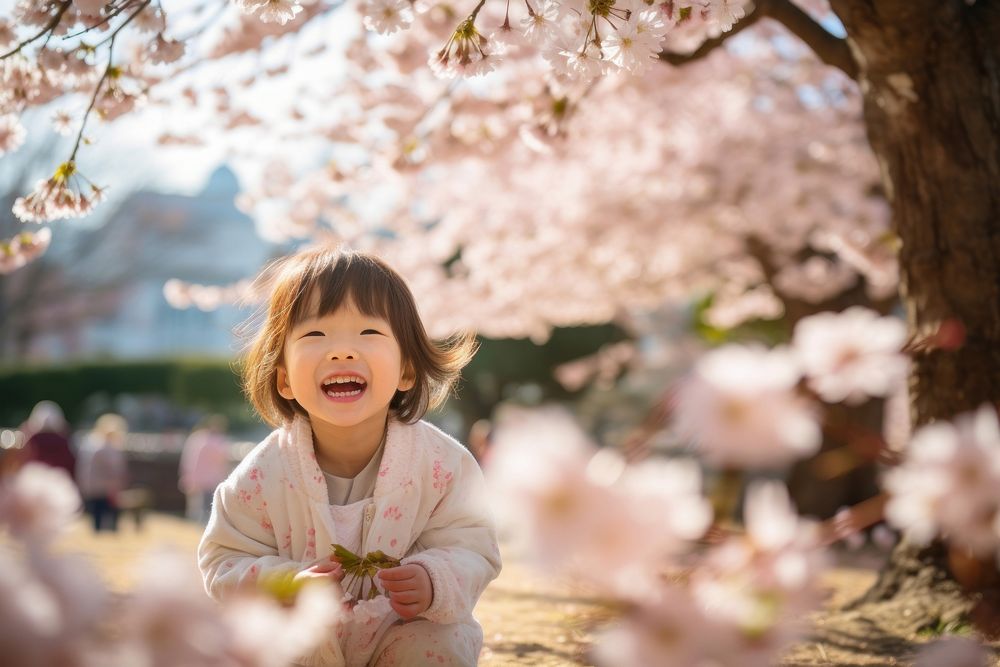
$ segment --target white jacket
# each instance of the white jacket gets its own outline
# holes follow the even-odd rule
[[[471,612],[488,583],[498,575],[501,565],[494,523],[486,501],[483,476],[473,456],[459,443],[425,421],[407,425],[391,419],[372,501],[365,507],[361,554],[379,550],[406,563],[419,563],[428,571],[433,585],[433,603],[421,616],[436,623],[460,623],[482,633]],[[211,517],[198,549],[199,564],[208,594],[219,600],[243,582],[253,581],[262,574],[302,570],[305,564],[332,553],[331,544],[339,542],[330,508],[325,479],[317,463],[308,420],[298,415],[290,425],[277,430],[255,448],[215,491]],[[309,664],[338,665],[367,664],[379,637],[373,636],[346,656],[334,638],[308,659]],[[383,605],[382,629],[399,618],[387,605]]]

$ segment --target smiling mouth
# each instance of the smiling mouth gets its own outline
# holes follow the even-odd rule
[[[322,384],[322,389],[325,394],[332,398],[348,398],[361,395],[367,389],[367,384],[365,380],[358,376],[337,376],[325,380]]]

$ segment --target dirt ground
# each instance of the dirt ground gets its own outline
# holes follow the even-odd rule
[[[589,665],[586,655],[599,619],[606,615],[598,602],[574,594],[567,585],[535,575],[509,547],[504,550],[505,567],[500,577],[486,591],[475,612],[485,630],[485,644],[480,665],[487,667],[514,665]],[[862,594],[871,584],[885,557],[879,554],[853,554],[842,557],[840,565],[829,572],[823,582],[828,594],[825,611],[815,614],[813,632],[808,639],[792,649],[779,664],[783,667],[822,665],[852,666],[909,665],[920,646],[933,639],[935,633],[899,631],[906,623],[877,622],[863,611],[833,612]],[[84,553],[98,566],[113,590],[125,592],[131,587],[133,567],[152,547],[168,546],[192,555],[192,566],[201,528],[173,516],[155,514],[147,517],[145,528],[139,532],[131,521],[125,518],[120,533],[95,535],[81,519],[57,545],[57,550]],[[993,664],[1000,665],[1000,651],[996,651]],[[903,607],[898,613],[903,617],[908,611]]]

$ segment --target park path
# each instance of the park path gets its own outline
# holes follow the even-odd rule
[[[484,627],[485,641],[480,663],[484,667],[527,665],[549,666],[590,664],[583,658],[591,636],[585,620],[598,613],[598,606],[592,601],[575,596],[557,582],[535,575],[510,547],[504,547],[504,571],[489,587],[476,608],[476,616]],[[123,518],[121,530],[115,534],[105,533],[95,534],[84,519],[77,521],[55,547],[57,551],[83,554],[93,562],[115,592],[127,592],[134,583],[134,570],[151,549],[165,547],[190,555],[193,569],[201,528],[193,523],[166,514],[150,514],[140,532],[129,518]]]

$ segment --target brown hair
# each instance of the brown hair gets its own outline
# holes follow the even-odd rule
[[[315,314],[324,315],[334,312],[347,298],[364,314],[387,320],[400,346],[404,367],[414,376],[414,386],[406,391],[397,391],[389,407],[402,422],[416,422],[429,410],[443,403],[459,376],[476,351],[475,338],[469,333],[458,334],[444,341],[431,341],[420,319],[413,296],[402,277],[382,260],[372,255],[328,246],[303,251],[276,261],[266,267],[257,280],[258,289],[270,287],[270,299],[251,321],[263,320],[242,361],[243,390],[264,421],[276,427],[290,420],[295,413],[306,414],[296,401],[283,398],[277,391],[277,368],[281,364],[286,334],[299,322]],[[318,304],[316,313],[310,310]]]

